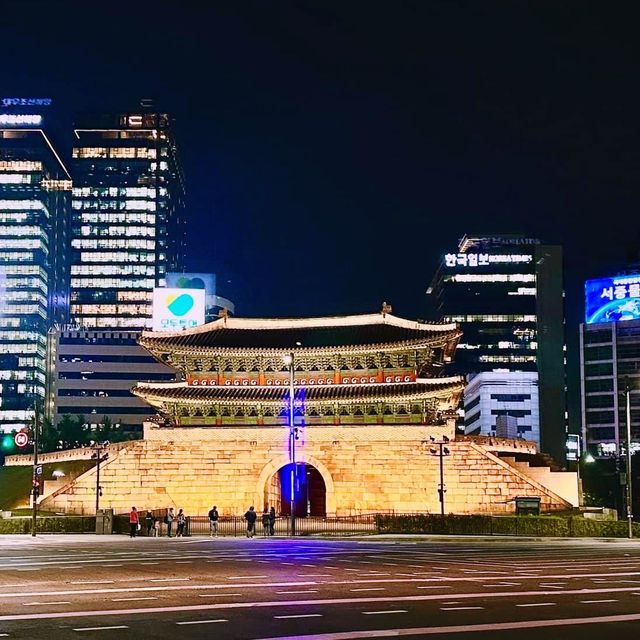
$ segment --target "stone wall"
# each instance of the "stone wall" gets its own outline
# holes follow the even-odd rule
[[[134,504],[138,509],[183,508],[189,515],[204,515],[216,503],[221,514],[241,514],[252,504],[261,510],[267,498],[267,489],[275,473],[288,463],[288,428],[168,428],[146,423],[144,440],[132,442],[110,454],[109,460],[101,465],[102,508],[114,508],[116,513],[128,512]],[[451,426],[379,425],[375,426],[333,426],[305,428],[297,447],[297,460],[313,465],[322,475],[326,488],[327,515],[345,515],[381,511],[412,512],[438,512],[439,457],[432,453],[433,446],[430,438],[452,437]],[[466,439],[446,444],[450,454],[443,459],[446,490],[445,499],[446,512],[459,513],[514,513],[513,499],[518,495],[536,495],[542,497],[542,508],[547,511],[568,508],[568,503],[542,485],[501,460],[486,448]],[[75,513],[92,513],[95,505],[96,469],[92,469],[43,501],[43,507]]]

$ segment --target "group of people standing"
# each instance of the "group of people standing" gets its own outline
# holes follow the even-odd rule
[[[186,515],[181,508],[176,515],[172,506],[167,511],[163,521],[167,526],[167,534],[170,539],[172,537],[173,523],[176,522],[176,537],[182,537],[185,535],[186,521]],[[147,511],[145,518],[147,537],[157,537],[159,530],[159,523],[152,511]],[[141,529],[140,515],[135,506],[133,506],[129,515],[130,533],[130,537],[135,538]]]
[[[169,507],[163,520],[167,528],[167,537],[172,538],[174,521],[176,525],[175,537],[184,537],[187,522],[186,515],[181,508],[176,515],[173,508]],[[274,506],[269,509],[265,507],[261,518],[264,536],[273,536],[275,532],[276,512]],[[145,519],[147,537],[157,537],[159,532],[159,521],[152,511],[147,511]],[[252,538],[255,534],[258,515],[252,505],[243,516],[247,523],[247,537]],[[135,506],[133,506],[129,515],[130,537],[135,538],[141,529],[140,515]],[[218,536],[219,513],[215,504],[208,514],[210,526],[210,537]]]
[[[263,532],[264,536],[273,536],[275,532],[276,511],[272,506],[270,510],[265,506],[262,517]],[[253,506],[250,506],[249,510],[244,515],[244,517],[247,522],[247,537],[252,538],[255,534],[255,527],[257,519],[257,514]]]

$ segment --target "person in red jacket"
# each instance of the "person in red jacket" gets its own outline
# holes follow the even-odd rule
[[[135,506],[133,506],[129,516],[130,530],[130,537],[135,538],[137,534],[139,522],[139,515]]]

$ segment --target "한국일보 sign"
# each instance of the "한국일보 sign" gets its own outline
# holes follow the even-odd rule
[[[155,288],[153,296],[153,331],[182,331],[205,323],[205,289],[165,288]]]
[[[589,280],[585,284],[585,322],[589,324],[640,319],[640,274],[636,275],[622,276]]]

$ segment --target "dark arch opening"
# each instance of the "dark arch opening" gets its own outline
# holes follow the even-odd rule
[[[293,492],[293,500],[296,517],[305,517],[309,516],[326,517],[326,485],[320,472],[312,465],[304,463],[296,463],[295,468],[296,472],[294,478],[292,473],[294,465],[290,464],[284,466],[277,471],[268,484],[265,499],[266,506],[274,506],[281,516],[291,516],[291,497]]]

